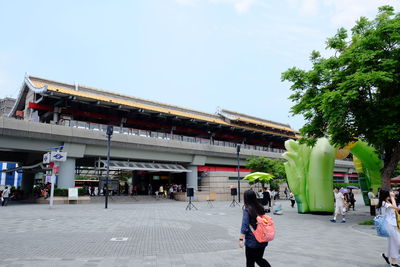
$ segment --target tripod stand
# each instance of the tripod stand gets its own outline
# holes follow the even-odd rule
[[[192,210],[192,208],[196,209],[197,211],[197,209],[193,203],[191,201],[191,197],[189,197],[189,202],[187,206],[186,205],[186,210],[189,210],[187,209]]]
[[[230,207],[235,207],[236,205],[239,206],[241,205],[236,201],[234,194],[232,197],[233,197],[232,201],[229,206]]]

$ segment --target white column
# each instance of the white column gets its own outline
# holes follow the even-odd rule
[[[0,185],[5,185],[6,176],[6,172],[1,172],[0,183]],[[6,163],[2,163],[0,164],[1,170],[3,170],[7,168]]]
[[[191,170],[191,172],[187,172],[186,177],[187,188],[194,188],[195,191],[199,190],[198,189],[198,173],[197,166],[191,165],[190,165],[186,168],[189,170]]]
[[[74,188],[75,186],[75,165],[76,161],[75,158],[66,158],[68,159],[64,162],[57,162],[56,164],[60,166],[60,168],[58,178],[58,188],[63,188],[65,189],[70,188]]]
[[[14,184],[13,184],[16,188],[18,185],[18,173],[16,170],[14,173]],[[18,167],[18,164],[16,164],[16,167]]]
[[[348,174],[348,173],[347,171],[344,175],[344,183],[349,183]]]

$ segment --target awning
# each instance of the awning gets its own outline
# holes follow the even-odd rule
[[[399,184],[400,182],[400,176],[398,176],[391,179],[391,184]]]
[[[340,177],[344,177],[345,175],[345,173],[339,173],[335,172],[333,175],[333,176]],[[358,177],[358,175],[356,174],[348,174],[348,177]]]
[[[173,172],[178,173],[187,172],[191,172],[191,170],[189,170],[178,164],[155,163],[139,162],[119,161],[111,160],[109,165],[109,169],[112,170],[132,170],[130,171],[136,170],[156,172]],[[96,167],[97,165],[98,167],[100,162],[100,167],[101,169],[105,169],[107,165],[107,161],[105,160],[99,160],[101,161],[97,161]]]

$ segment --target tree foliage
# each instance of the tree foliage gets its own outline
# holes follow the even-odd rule
[[[307,122],[300,131],[305,140],[312,143],[317,137],[329,136],[333,144],[340,147],[359,138],[365,140],[379,151],[384,161],[382,180],[384,186],[388,187],[388,181],[400,159],[400,14],[395,12],[392,6],[384,6],[379,8],[376,18],[372,20],[362,17],[357,22],[350,32],[343,28],[338,29],[337,33],[326,41],[326,48],[332,50],[334,55],[326,58],[316,51],[312,52],[310,58],[312,68],[307,71],[292,67],[282,74],[282,81],[290,81],[293,93],[289,98],[295,103],[291,110],[292,114],[302,114]]]
[[[270,173],[275,176],[275,180],[286,180],[286,173],[283,165],[284,161],[279,159],[271,159],[260,156],[261,157],[251,157],[247,159],[246,169],[247,168],[256,172],[261,172]]]

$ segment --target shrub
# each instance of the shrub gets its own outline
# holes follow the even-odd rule
[[[357,224],[361,225],[374,225],[374,221],[372,220],[368,220],[366,221],[364,221]]]
[[[344,188],[346,188],[348,186],[355,186],[359,188],[360,188],[360,185],[357,183],[333,183],[333,188],[336,187],[340,188],[339,189],[343,187]]]
[[[54,190],[54,196],[66,196],[64,197],[68,196],[68,189],[64,189],[56,188]],[[82,188],[78,188],[78,196],[83,196],[84,194],[84,189]]]

